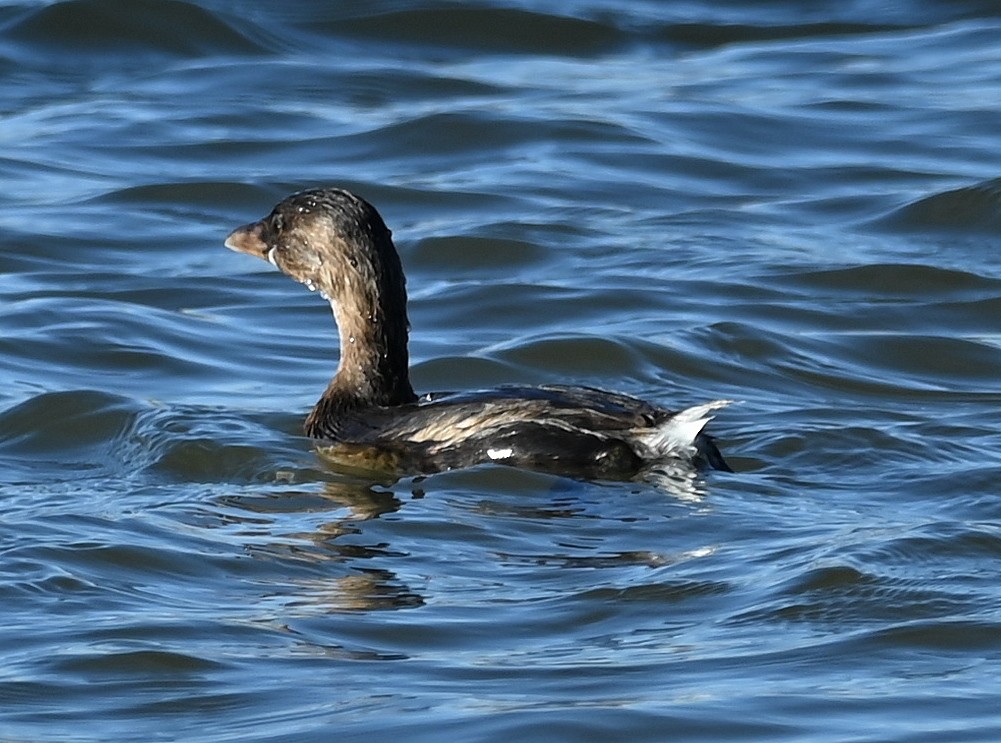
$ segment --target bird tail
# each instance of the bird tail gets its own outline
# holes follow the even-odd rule
[[[711,402],[686,408],[676,413],[653,429],[644,432],[640,438],[640,442],[648,451],[651,458],[680,457],[688,456],[700,459],[713,468],[725,471],[732,471],[723,458],[711,437],[701,431],[713,417],[713,412],[730,404],[730,400],[717,400]]]

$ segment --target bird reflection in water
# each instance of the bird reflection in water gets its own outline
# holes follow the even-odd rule
[[[424,604],[424,598],[402,582],[394,572],[383,567],[365,566],[364,561],[380,558],[405,556],[384,544],[366,544],[344,539],[363,534],[360,524],[398,511],[404,503],[395,493],[382,489],[386,485],[350,477],[327,480],[320,491],[288,488],[252,496],[231,496],[223,500],[225,523],[241,537],[248,555],[260,560],[322,565],[322,575],[311,570],[309,577],[284,578],[271,597],[282,596],[283,613],[299,611],[308,614],[412,608]],[[304,531],[276,532],[275,527],[282,523],[312,521],[312,517],[324,518]],[[421,497],[421,492],[415,489],[412,497]]]

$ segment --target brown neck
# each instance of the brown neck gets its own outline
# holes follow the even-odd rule
[[[365,405],[391,406],[412,402],[415,398],[409,379],[408,328],[405,305],[388,311],[378,307],[368,311],[347,307],[331,302],[340,335],[340,359],[337,371],[328,388],[343,397],[350,397]]]
[[[340,360],[336,374],[306,421],[306,433],[312,437],[337,438],[339,417],[346,411],[367,407],[390,407],[413,402],[417,399],[409,380],[408,325],[405,284],[395,249],[384,265],[376,266],[367,261],[359,261],[340,267],[321,288],[330,300],[340,337]]]

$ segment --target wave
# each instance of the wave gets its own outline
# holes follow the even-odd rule
[[[938,230],[974,232],[994,232],[1001,229],[1001,177],[971,185],[948,190],[920,198],[897,209],[876,221],[876,225],[904,231],[911,230],[917,231]]]

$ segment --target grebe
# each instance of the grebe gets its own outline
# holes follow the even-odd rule
[[[225,247],[266,260],[331,303],[340,339],[340,359],[336,374],[305,421],[305,433],[320,441],[319,452],[337,462],[418,474],[493,462],[540,471],[587,478],[627,479],[653,464],[671,459],[731,472],[711,437],[701,431],[716,410],[729,403],[721,399],[674,412],[626,395],[583,386],[547,385],[534,387],[506,386],[486,391],[415,395],[409,376],[407,297],[403,269],[390,233],[376,209],[363,199],[341,188],[303,190],[284,199],[264,218],[236,229],[226,238]]]

